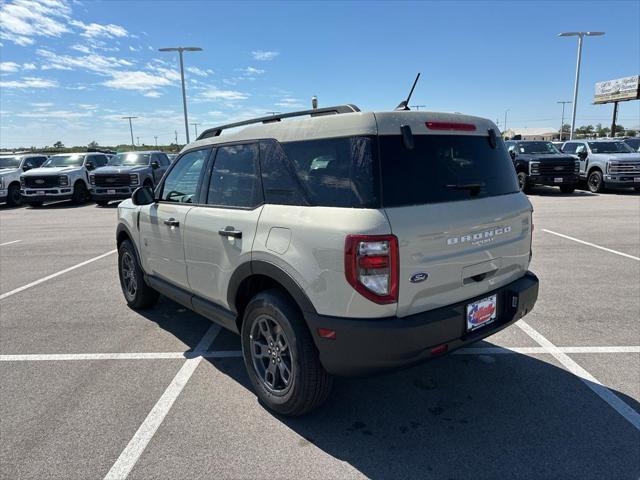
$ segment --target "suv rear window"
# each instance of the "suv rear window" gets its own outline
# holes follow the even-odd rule
[[[318,206],[364,208],[377,208],[379,204],[377,192],[378,176],[377,168],[374,168],[374,143],[371,137],[345,137],[284,143],[281,144],[297,176],[303,190],[303,194],[311,205]]]
[[[496,148],[491,147],[488,136],[440,135],[414,135],[415,146],[412,150],[405,148],[401,135],[379,136],[382,178],[382,189],[383,205],[387,207],[448,202],[488,197],[513,193],[518,191],[518,184],[512,162],[501,139],[497,139]]]

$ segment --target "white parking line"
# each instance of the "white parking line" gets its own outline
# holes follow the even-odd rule
[[[215,358],[241,358],[243,352],[239,350],[219,351],[194,351],[181,352],[149,352],[127,353],[88,353],[66,354],[10,354],[0,355],[0,362],[30,362],[53,361],[83,361],[106,360],[151,360],[174,359]],[[543,347],[469,347],[453,351],[453,355],[480,355],[503,354],[549,354],[548,350]],[[557,347],[558,351],[567,354],[598,353],[640,353],[640,346],[579,346],[577,347]]]
[[[57,277],[64,274],[108,256],[117,252],[117,248],[101,255],[97,256],[68,268],[57,272],[30,283],[22,286],[10,291],[0,295],[0,301],[11,296],[38,285],[49,280]]]
[[[137,431],[104,478],[106,480],[125,479],[135,465],[181,392],[201,361],[203,356],[187,359],[183,365]],[[206,351],[219,333],[220,327],[216,325],[212,325],[202,338],[194,350],[195,353]]]
[[[601,384],[598,380],[542,335],[523,320],[519,320],[516,324],[530,337],[557,360],[571,373],[578,377],[587,386],[603,400],[606,402],[628,421],[638,430],[640,430],[640,413],[637,412],[610,390]]]
[[[23,241],[21,240],[15,240],[13,241],[6,242],[4,243],[0,243],[0,247],[3,246],[14,244]]]
[[[635,260],[640,262],[640,258],[615,250],[604,247],[588,242],[556,232],[546,229],[541,229],[545,232],[567,239],[589,246],[605,251],[612,253]]]

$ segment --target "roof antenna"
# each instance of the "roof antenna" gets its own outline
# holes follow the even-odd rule
[[[409,111],[410,109],[408,105],[413,92],[420,76],[420,73],[418,73],[412,87],[406,100],[403,100],[395,109],[395,111]]]

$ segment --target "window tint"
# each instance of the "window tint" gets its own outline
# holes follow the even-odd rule
[[[36,167],[38,167],[42,165],[47,159],[47,157],[43,157],[36,157],[32,159],[32,161]]]
[[[566,153],[571,154],[576,153],[576,148],[577,148],[579,144],[575,143],[567,143],[563,146],[562,151],[564,153]]]
[[[163,201],[183,203],[192,203],[196,194],[201,172],[210,152],[210,149],[205,149],[188,152],[180,158],[175,166],[167,176],[163,184],[161,198]]]
[[[96,168],[101,167],[107,165],[108,161],[108,158],[104,155],[90,155],[88,156],[87,157],[87,162],[91,161],[95,164]]]
[[[305,196],[297,177],[294,169],[288,159],[280,143],[274,140],[265,140],[260,143],[260,159],[262,182],[265,199],[265,202],[270,204],[291,205],[306,205],[309,203]]]
[[[259,148],[257,144],[248,144],[219,147],[216,154],[206,203],[213,205],[239,207],[254,207],[262,203],[262,193],[259,178]]]
[[[414,135],[415,149],[409,150],[405,147],[400,135],[380,136],[380,148],[384,207],[388,207],[457,201],[514,193],[519,190],[512,162],[505,149],[502,141],[498,139],[496,148],[491,148],[488,136],[436,135]]]
[[[158,158],[161,166],[165,167],[169,165],[170,163],[169,159],[168,158],[165,154],[158,154]]]
[[[580,152],[586,151],[586,146],[583,144],[576,144],[575,153],[582,153]]]
[[[378,173],[374,165],[374,156],[373,139],[366,137],[346,137],[285,143],[281,144],[293,167],[311,205],[322,206],[376,208],[379,203],[377,190],[378,180]]]

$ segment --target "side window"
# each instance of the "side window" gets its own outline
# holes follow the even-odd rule
[[[586,150],[586,148],[584,144],[577,144],[576,146],[575,153],[578,154]]]
[[[31,163],[32,161],[34,165],[34,168],[40,167],[47,159],[47,157],[43,157],[45,156],[41,157],[35,157],[31,159]]]
[[[260,142],[260,155],[261,175],[265,199],[265,202],[270,204],[291,205],[306,205],[309,203],[306,199],[295,172],[279,142],[272,140],[265,140]]]
[[[562,151],[563,153],[572,154],[576,153],[576,149],[578,145],[577,143],[566,143],[562,149]]]
[[[197,191],[202,170],[210,153],[210,149],[190,151],[177,160],[178,162],[165,179],[162,188],[161,200],[169,202],[186,203],[192,203]]]
[[[252,208],[262,203],[262,190],[259,178],[259,148],[257,143],[219,147],[216,154],[207,197],[207,204],[213,205]]]
[[[161,165],[160,158],[159,160],[159,155],[154,153],[155,154],[151,154],[150,158],[149,163],[150,164],[155,161],[156,162],[160,165]]]
[[[166,154],[158,154],[159,164],[160,162],[161,167],[167,167],[170,163]]]
[[[37,168],[39,165],[37,161],[37,158],[34,157],[25,159],[23,166],[24,167],[33,168]],[[42,163],[41,161],[40,164]]]

